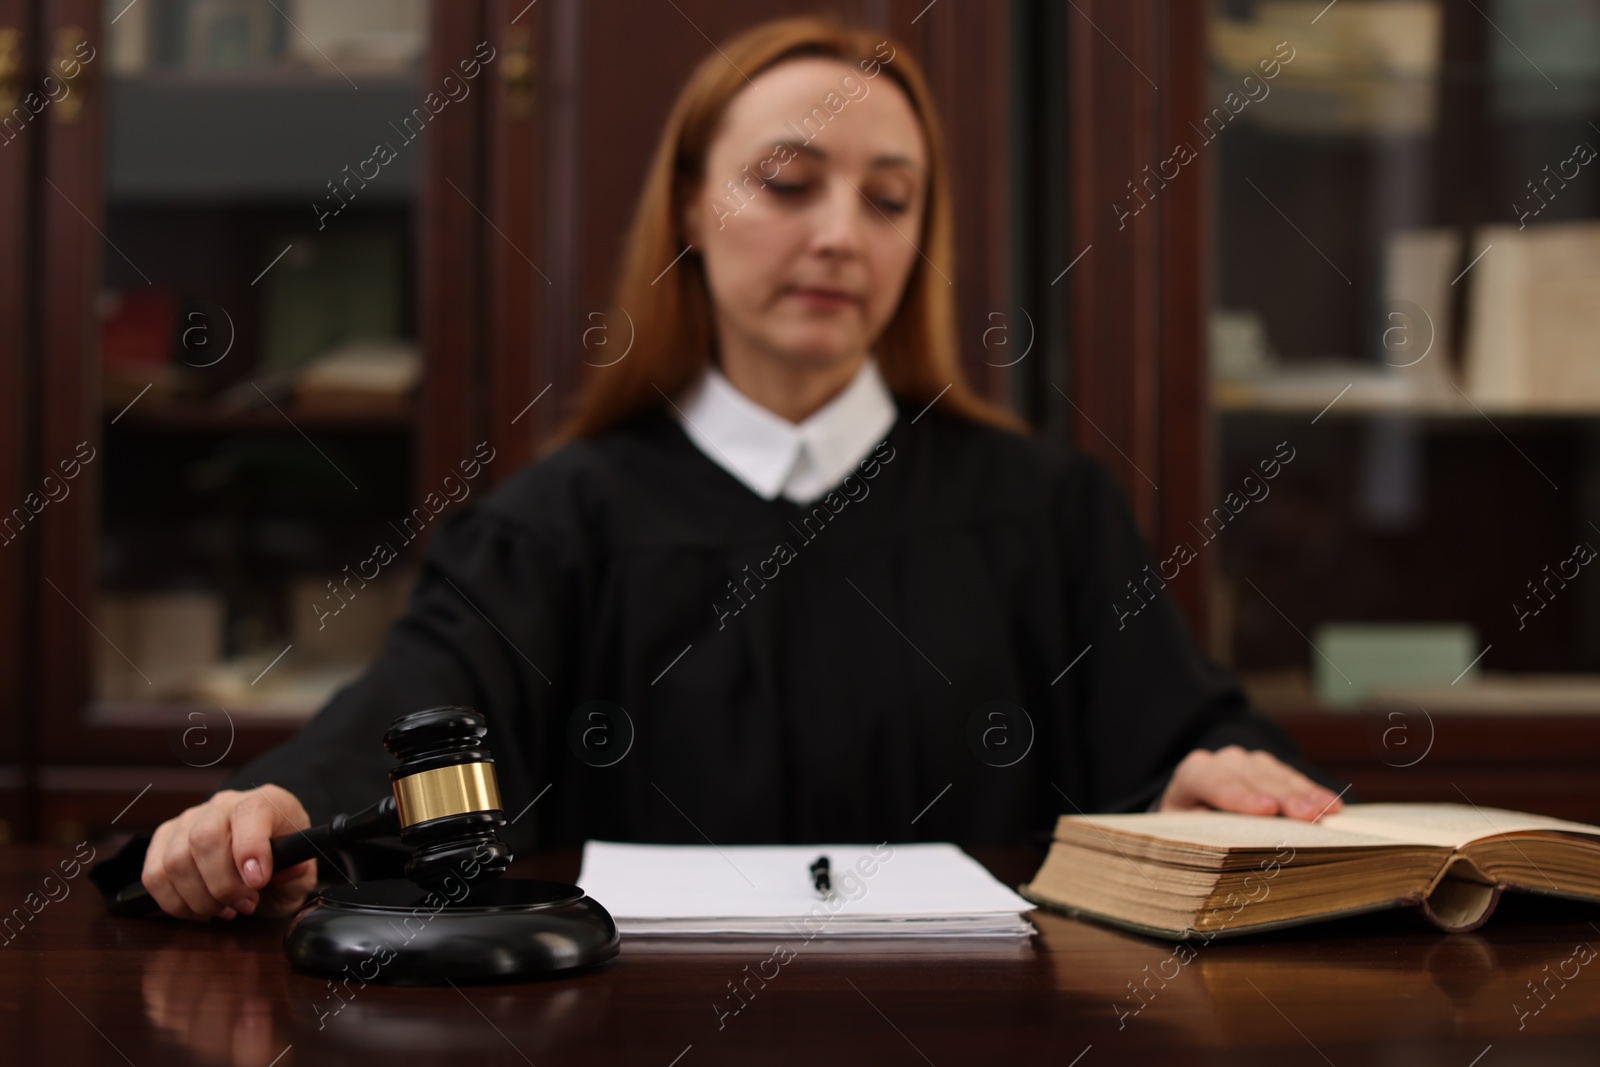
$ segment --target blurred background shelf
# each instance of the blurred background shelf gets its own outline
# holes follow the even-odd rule
[[[402,202],[416,194],[422,155],[412,143],[427,123],[402,124],[421,106],[422,92],[415,76],[360,76],[359,91],[337,74],[294,72],[250,72],[232,73],[154,72],[112,78],[109,87],[107,195],[115,201],[180,202],[231,200],[275,200],[304,202],[307,219],[313,219],[311,204],[339,207],[328,183],[355,201]],[[380,167],[361,167],[380,143],[388,143],[395,157]]]
[[[1388,688],[1376,691],[1355,708],[1333,708],[1316,699],[1308,672],[1297,668],[1281,671],[1244,674],[1240,680],[1255,705],[1275,714],[1387,715],[1395,710],[1415,718],[1419,711],[1429,716],[1577,717],[1588,716],[1600,717],[1600,674],[1481,674],[1458,683]]]
[[[1324,382],[1289,376],[1281,380],[1215,382],[1212,387],[1213,410],[1222,415],[1272,414],[1344,417],[1391,415],[1433,419],[1493,418],[1497,419],[1600,419],[1600,404],[1564,407],[1476,403],[1460,393],[1420,396],[1411,390],[1391,387],[1387,383],[1363,381],[1358,370],[1346,376],[1332,371]]]
[[[297,409],[291,405],[281,413],[270,409],[232,412],[201,409],[161,408],[143,409],[136,405],[118,418],[118,411],[108,410],[104,413],[110,432],[136,431],[154,433],[203,434],[323,432],[337,434],[388,433],[410,433],[413,415],[377,412],[359,414]],[[114,428],[109,423],[110,419],[117,419]]]

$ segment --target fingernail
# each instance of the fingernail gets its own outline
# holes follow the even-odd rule
[[[1252,804],[1257,807],[1275,808],[1277,804],[1276,800],[1272,797],[1265,794],[1257,794],[1252,797]]]
[[[235,902],[232,906],[234,910],[242,914],[247,915],[252,915],[256,907],[255,901],[247,898]]]
[[[220,914],[220,918],[227,920],[233,920],[236,916],[236,912],[231,908],[225,908]]]
[[[244,861],[242,872],[246,883],[253,888],[258,888],[263,880],[260,863],[253,857]]]

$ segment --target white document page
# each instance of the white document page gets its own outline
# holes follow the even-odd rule
[[[1024,936],[1033,930],[1020,915],[1034,906],[994,878],[982,865],[955,846],[947,843],[723,846],[661,845],[590,841],[585,844],[579,885],[610,912],[622,932],[636,934],[742,934],[797,933],[801,936]],[[828,856],[834,893],[826,900],[813,887],[810,865],[822,854]]]

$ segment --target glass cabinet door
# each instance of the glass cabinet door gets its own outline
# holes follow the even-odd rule
[[[1212,109],[1160,175],[1205,152],[1213,158],[1215,251],[1209,368],[1217,447],[1216,505],[1178,555],[1216,554],[1211,652],[1240,673],[1257,701],[1268,708],[1388,706],[1423,711],[1600,711],[1600,114],[1600,4],[1590,0],[1341,0],[1215,0],[1208,35]]]
[[[452,102],[422,89],[429,16],[426,0],[106,0],[103,6],[56,4],[49,29],[64,50],[79,45],[80,92],[59,102],[46,174],[61,234],[85,242],[82,325],[64,324],[59,286],[47,311],[46,358],[82,355],[77,383],[64,368],[46,372],[48,447],[85,474],[79,540],[46,559],[67,623],[82,641],[50,641],[54,657],[81,676],[47,685],[46,761],[175,758],[188,767],[211,767],[235,735],[267,722],[282,730],[315,711],[375,656],[413,578],[417,543],[431,514],[414,512],[415,400],[422,371],[416,286],[418,192],[428,125]],[[162,726],[171,753],[88,752],[63,731],[61,703],[95,727]]]

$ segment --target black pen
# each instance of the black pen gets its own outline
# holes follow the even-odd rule
[[[819,895],[826,898],[831,890],[830,864],[827,855],[821,855],[809,868],[813,881],[814,886]]]

